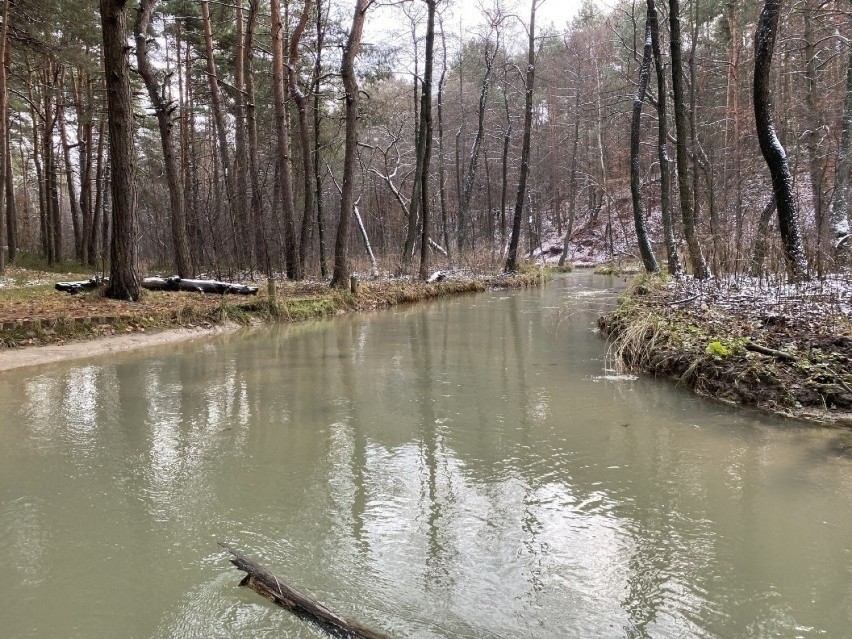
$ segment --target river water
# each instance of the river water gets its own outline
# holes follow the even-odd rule
[[[0,374],[0,636],[7,638],[318,638],[326,635],[237,585],[242,574],[230,566],[216,541],[234,545],[340,613],[398,637],[542,638],[655,637],[850,637],[852,629],[852,462],[831,452],[835,433],[723,406],[660,381],[620,377],[606,370],[603,340],[592,331],[595,316],[613,302],[613,279],[574,273],[541,290],[489,293],[323,322],[258,329],[161,348]]]

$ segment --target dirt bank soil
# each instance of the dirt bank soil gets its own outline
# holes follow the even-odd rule
[[[698,282],[689,278],[677,283],[640,275],[632,284],[615,309],[599,319],[599,326],[610,342],[610,354],[616,366],[674,379],[698,392],[731,403],[753,406],[774,413],[852,427],[852,285],[848,277],[795,285],[751,280]]]
[[[537,270],[513,276],[471,276],[463,274],[448,274],[444,280],[431,283],[408,279],[384,279],[359,282],[357,296],[346,290],[330,289],[325,281],[277,282],[277,310],[271,311],[265,282],[260,283],[260,294],[252,297],[163,291],[145,291],[138,303],[106,299],[100,290],[73,295],[53,290],[56,280],[83,279],[80,275],[51,273],[11,267],[0,281],[0,354],[11,363],[22,347],[59,346],[73,342],[125,335],[148,334],[174,328],[190,329],[189,336],[201,329],[210,329],[230,322],[239,325],[271,321],[295,321],[325,317],[351,311],[370,310],[445,296],[494,288],[535,286],[543,283],[543,275]],[[142,344],[153,340],[133,339],[128,344]],[[60,351],[72,353],[75,349]]]

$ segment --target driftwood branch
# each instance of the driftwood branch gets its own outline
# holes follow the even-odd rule
[[[797,359],[795,355],[782,351],[758,345],[751,342],[746,342],[745,347],[746,350],[759,353],[765,355],[770,356],[787,361],[794,361]]]
[[[232,555],[230,562],[240,570],[247,573],[239,585],[249,587],[257,593],[302,618],[314,623],[333,636],[343,639],[391,639],[386,635],[373,631],[338,615],[319,603],[290,587],[264,568],[226,544],[218,544]]]

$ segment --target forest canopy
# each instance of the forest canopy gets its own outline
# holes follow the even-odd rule
[[[745,3],[719,0],[583,2],[572,19],[562,25],[536,17],[548,1],[487,0],[474,10],[461,0],[236,0],[101,0],[100,6],[63,0],[3,0],[0,93],[2,240],[1,263],[40,258],[51,264],[73,260],[127,279],[115,296],[126,297],[140,276],[153,271],[235,278],[256,272],[293,278],[322,277],[341,285],[353,270],[425,276],[437,266],[514,269],[526,258],[568,261],[641,260],[646,269],[696,275],[784,273],[797,279],[838,271],[848,262],[852,128],[852,7],[843,1]]]

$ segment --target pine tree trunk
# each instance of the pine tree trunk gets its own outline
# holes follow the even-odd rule
[[[112,234],[110,248],[110,278],[106,293],[109,298],[135,301],[139,299],[141,288],[138,254],[139,221],[136,208],[135,151],[133,135],[133,107],[127,55],[127,31],[126,0],[99,0],[103,35],[103,49],[104,65],[107,88],[107,107],[109,122],[112,206]]]

